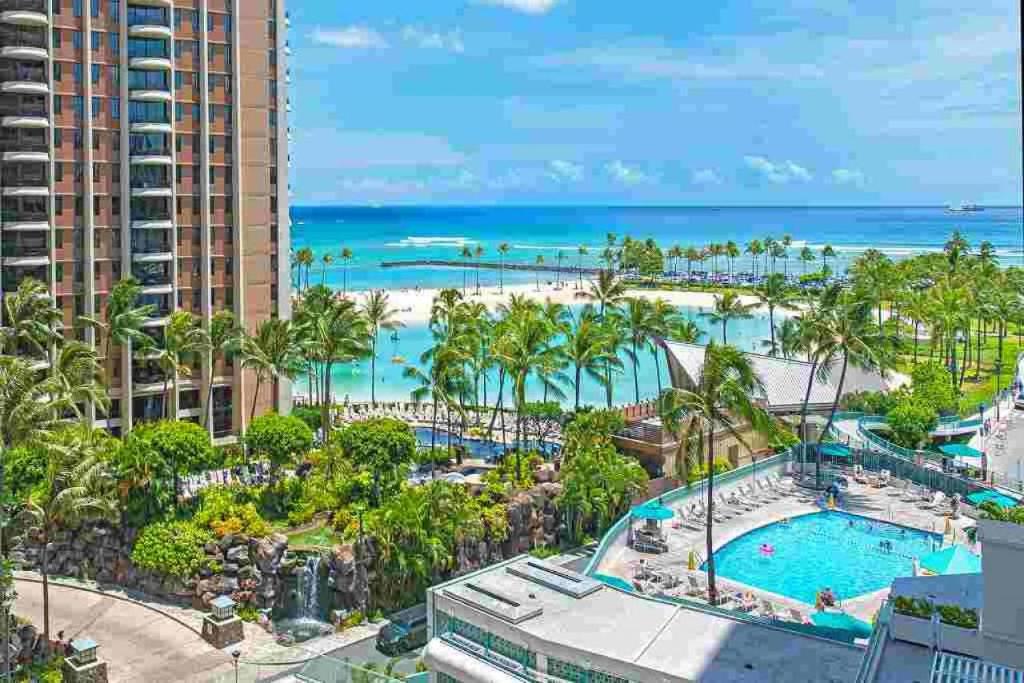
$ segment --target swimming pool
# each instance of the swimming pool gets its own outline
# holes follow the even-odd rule
[[[482,459],[488,462],[492,462],[498,459],[504,452],[505,448],[500,442],[491,442],[475,439],[465,439],[464,446],[468,457]],[[415,427],[414,432],[420,446],[429,448],[431,444],[432,427]],[[546,454],[552,454],[557,453],[559,447],[557,443],[547,442],[542,442],[538,445],[536,441],[529,441],[528,446]],[[435,439],[435,448],[445,448],[448,443],[448,431],[438,428]],[[453,446],[460,443],[460,437],[453,432],[451,440]]]
[[[813,605],[817,591],[828,587],[841,599],[847,599],[888,587],[894,578],[912,575],[914,558],[925,555],[941,543],[941,536],[838,511],[824,511],[794,518],[788,524],[774,523],[751,531],[733,540],[715,552],[716,570],[720,576]],[[760,549],[766,544],[774,549],[767,557]]]

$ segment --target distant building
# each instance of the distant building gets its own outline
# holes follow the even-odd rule
[[[519,683],[530,681],[614,683],[679,682],[725,683],[733,681],[803,683],[854,681],[862,658],[862,648],[739,618],[724,612],[681,605],[621,590],[547,562],[522,556],[431,588],[426,596],[431,639],[422,655],[435,683]]]

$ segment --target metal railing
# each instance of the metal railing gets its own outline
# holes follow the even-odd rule
[[[870,683],[876,679],[885,645],[889,637],[889,624],[892,612],[892,604],[886,599],[879,610],[872,634],[867,646],[866,651],[854,683]]]

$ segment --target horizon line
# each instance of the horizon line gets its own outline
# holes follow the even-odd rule
[[[375,202],[359,203],[311,203],[293,202],[290,208],[331,208],[364,209],[423,208],[537,208],[550,209],[567,208],[650,209],[949,209],[952,205],[944,204],[669,204],[569,203],[399,203],[388,204]],[[984,209],[1024,209],[1023,204],[989,204],[980,206]]]

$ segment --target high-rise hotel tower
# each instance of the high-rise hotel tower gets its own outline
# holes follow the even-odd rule
[[[64,314],[65,331],[105,350],[94,331],[74,327],[80,315],[103,317],[112,285],[132,275],[144,286],[142,303],[154,304],[158,312],[145,329],[160,342],[168,315],[176,309],[191,311],[207,325],[215,312],[226,309],[249,331],[270,317],[290,317],[288,188],[287,21],[282,0],[0,0],[0,230],[3,294],[10,294],[26,276],[45,282]],[[202,362],[190,376],[180,378],[168,412],[209,425],[212,435],[220,440],[238,432],[249,415],[256,381],[236,364]],[[109,415],[96,415],[97,422],[117,433],[164,414],[164,376],[151,361],[115,347],[106,361],[112,405]],[[289,387],[262,383],[256,414],[288,405]]]

